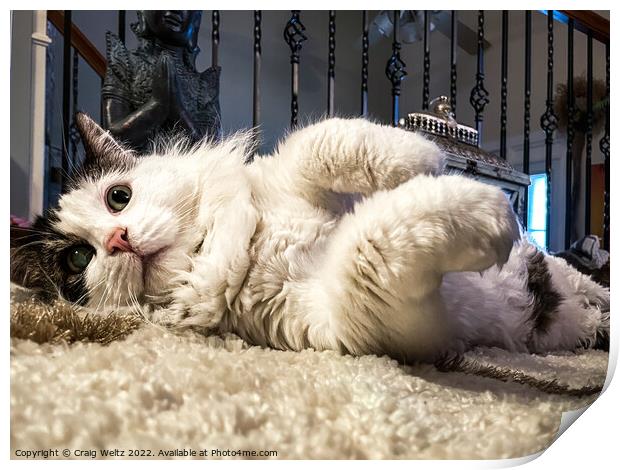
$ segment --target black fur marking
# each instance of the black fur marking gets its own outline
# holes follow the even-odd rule
[[[533,325],[533,331],[542,332],[546,332],[553,321],[556,310],[563,299],[562,295],[554,290],[551,280],[551,275],[548,269],[544,253],[538,250],[534,255],[529,258],[527,262],[528,276],[528,290],[531,294],[533,298],[532,307],[532,311],[530,319]]]
[[[603,324],[607,328],[599,326],[597,330],[594,348],[603,350],[609,352],[610,343],[609,326],[609,321],[610,311],[606,310],[601,313],[603,313]]]
[[[77,237],[61,233],[52,226],[59,220],[55,210],[49,210],[42,216],[37,218],[32,228],[24,231],[17,237],[11,239],[11,281],[28,288],[32,289],[37,297],[45,301],[50,301],[60,296],[69,301],[83,305],[88,302],[88,292],[83,273],[77,274],[72,273],[67,267],[65,257],[68,249],[73,246],[88,244],[83,240]]]

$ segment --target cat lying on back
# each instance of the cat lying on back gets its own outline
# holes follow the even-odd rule
[[[58,205],[36,221],[33,232],[11,254],[12,279],[46,297],[59,295],[70,301],[97,310],[138,308],[154,321],[171,326],[197,326],[214,333],[233,332],[253,344],[283,349],[332,349],[353,354],[387,354],[400,360],[430,360],[477,345],[497,346],[511,350],[538,352],[600,346],[609,339],[609,292],[559,259],[542,253],[522,237],[510,203],[500,189],[458,175],[441,175],[445,160],[435,144],[414,133],[357,119],[330,119],[292,133],[273,154],[246,165],[249,138],[241,134],[219,144],[204,143],[187,151],[173,145],[161,154],[138,158],[125,150],[85,114],[76,117],[86,147],[86,161]],[[345,210],[342,193],[360,193],[364,198],[350,211]]]

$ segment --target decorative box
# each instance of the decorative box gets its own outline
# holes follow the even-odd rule
[[[421,132],[439,145],[447,156],[446,174],[458,172],[484,182],[501,187],[510,199],[516,214],[523,220],[525,216],[525,195],[530,182],[530,176],[514,169],[509,162],[479,148],[479,137],[476,129],[457,123],[452,113],[449,99],[443,95],[431,101],[428,113],[409,113],[406,118],[400,118],[399,126],[407,130]]]

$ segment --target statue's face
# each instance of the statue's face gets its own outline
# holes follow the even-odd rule
[[[187,46],[192,38],[197,32],[197,16],[201,15],[201,11],[175,10],[171,11],[157,10],[148,10],[143,12],[146,25],[151,34],[165,43],[176,46]]]

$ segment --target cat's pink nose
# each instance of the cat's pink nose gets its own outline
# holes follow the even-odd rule
[[[123,228],[115,228],[109,237],[106,243],[106,248],[109,254],[113,254],[117,250],[124,252],[134,252],[128,240],[127,235],[127,230]]]

